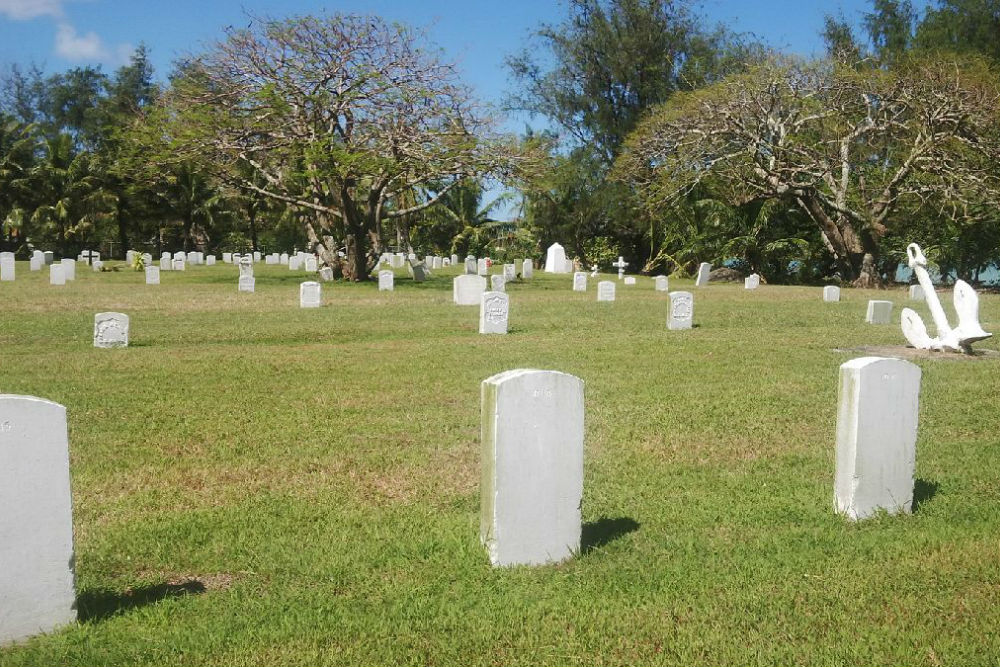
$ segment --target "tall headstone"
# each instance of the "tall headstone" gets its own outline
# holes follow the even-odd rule
[[[430,268],[435,269],[443,269],[443,258],[439,256],[435,256],[431,265]]]
[[[744,285],[745,289],[750,290],[757,289],[760,285],[760,277],[758,274],[754,273],[744,279]]]
[[[670,330],[676,330],[691,329],[693,325],[693,297],[692,293],[685,291],[669,292],[670,304],[670,308],[666,326]]]
[[[70,258],[63,258],[61,261],[63,268],[65,280],[70,281],[74,281],[75,279],[76,261]]]
[[[50,266],[50,285],[66,285],[64,270],[64,267],[61,263],[57,264],[55,263]]]
[[[159,261],[159,267],[162,271],[166,271],[171,270],[172,266],[172,260],[169,258],[161,258]]]
[[[480,308],[479,334],[506,334],[508,330],[509,308],[509,297],[505,292],[491,291],[482,293]]]
[[[50,631],[76,620],[75,610],[73,532],[66,409],[61,405],[37,397],[0,394],[0,538],[0,645]]]
[[[2,253],[0,257],[0,281],[15,281],[15,267],[16,269],[14,254],[12,253]]]
[[[255,280],[252,259],[249,255],[240,258],[238,265],[240,273],[238,283],[238,292],[255,292]]]
[[[44,264],[44,260],[42,258],[33,255],[29,261],[29,271],[34,272],[40,270],[42,265]]]
[[[550,273],[565,273],[569,272],[566,268],[567,262],[564,248],[558,243],[554,243],[548,248],[546,256],[545,272]]]
[[[129,342],[129,317],[123,313],[113,312],[102,312],[95,314],[93,342],[94,347],[105,348],[127,347]]]
[[[484,276],[488,275],[488,263],[485,258],[481,258],[477,260],[477,275]]]
[[[668,277],[664,275],[657,275],[654,280],[654,285],[655,291],[669,291],[669,284]]]
[[[587,274],[584,272],[575,272],[573,275],[573,291],[587,291]]]
[[[145,283],[148,285],[160,285],[160,268],[156,266],[147,266],[145,269]]]
[[[390,270],[382,270],[378,272],[378,287],[379,291],[394,291],[394,273]]]
[[[453,300],[456,305],[480,305],[482,294],[486,291],[487,285],[486,277],[477,275],[465,274],[453,278]]]
[[[310,272],[316,272],[318,268],[318,263],[316,257],[312,256],[306,258],[305,263],[305,271]]]
[[[499,292],[505,292],[505,288],[506,280],[504,275],[496,274],[491,276],[491,285],[490,283],[491,290]]]
[[[615,301],[616,283],[612,281],[600,281],[597,286],[597,301]]]
[[[279,264],[288,266],[289,261],[289,257],[288,253],[283,253],[279,255]]]
[[[524,259],[522,263],[522,279],[525,280],[531,279],[533,276],[533,260],[529,259]]]
[[[866,322],[872,324],[887,324],[891,323],[891,315],[893,306],[893,302],[884,300],[869,300],[866,315]]]
[[[909,287],[909,299],[921,301],[925,300],[925,296],[922,287],[918,284],[914,284]]]
[[[255,263],[259,263],[261,260],[261,256],[262,258],[261,252],[255,250],[252,254],[252,261]]]
[[[910,513],[913,499],[919,392],[921,379],[920,367],[899,359],[875,357],[864,357],[845,362],[840,368],[836,450],[836,469],[834,493],[836,511],[854,520],[867,518],[881,509],[891,513]]]
[[[823,290],[823,298],[824,302],[840,302],[840,289],[838,286],[834,286],[825,286]]]
[[[703,261],[699,266],[695,284],[696,287],[703,287],[708,285],[711,268],[711,264]]]
[[[459,263],[459,259],[457,254],[452,254],[449,259],[450,259],[450,264],[451,266],[455,266]]]
[[[562,561],[579,552],[582,532],[581,507],[583,488],[584,426],[584,383],[580,378],[556,371],[519,369],[501,373],[484,380],[481,387],[482,453],[481,523],[480,536],[493,566],[538,565]]]
[[[470,275],[477,274],[477,261],[475,257],[470,256],[465,259],[464,268],[465,273]]]
[[[319,282],[311,281],[307,281],[300,284],[300,308],[319,308],[321,305],[321,286]]]

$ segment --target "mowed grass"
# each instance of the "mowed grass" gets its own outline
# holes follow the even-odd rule
[[[68,407],[80,623],[0,651],[0,665],[360,665],[839,664],[987,665],[1000,658],[1000,356],[922,358],[916,513],[852,524],[831,512],[838,367],[862,346],[903,344],[897,321],[906,293],[844,290],[841,303],[822,303],[820,288],[712,285],[695,291],[695,330],[666,331],[667,298],[645,277],[634,288],[619,284],[616,303],[597,303],[593,278],[586,294],[571,292],[571,277],[545,275],[511,286],[510,335],[479,336],[477,308],[452,305],[449,269],[418,286],[399,270],[395,293],[378,292],[375,285],[324,284],[322,309],[299,309],[298,286],[306,274],[258,264],[256,294],[238,294],[235,266],[193,267],[183,273],[163,272],[161,286],[145,286],[139,272],[95,273],[80,265],[76,282],[57,288],[19,261],[15,283],[0,283],[0,392],[43,396]],[[479,384],[492,374],[520,366],[562,370],[585,380],[586,423],[583,554],[558,566],[492,570],[478,540]],[[93,314],[118,309],[131,317],[131,346],[125,351],[92,348]],[[892,327],[863,323],[869,297],[895,301]],[[981,297],[983,328],[1000,334],[1000,296]],[[690,289],[691,282],[671,280],[671,289]],[[976,348],[997,351],[996,338]]]

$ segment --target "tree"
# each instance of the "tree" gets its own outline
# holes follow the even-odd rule
[[[842,275],[862,286],[879,283],[878,276],[863,270],[865,254],[879,260],[880,241],[892,228],[906,225],[906,214],[934,202],[956,211],[998,198],[1000,190],[995,167],[1000,154],[996,107],[1000,96],[996,73],[982,59],[962,61],[906,61],[892,71],[874,70],[860,71],[827,63],[771,62],[707,88],[678,97],[657,109],[635,132],[618,167],[618,177],[634,185],[650,205],[674,201],[699,184],[711,182],[725,201],[738,205],[760,199],[785,199],[794,202],[817,226]]]
[[[466,89],[458,83],[453,67],[440,61],[412,30],[371,16],[334,15],[319,17],[307,16],[280,21],[254,19],[250,29],[230,31],[226,40],[204,55],[190,62],[175,80],[169,100],[175,119],[175,146],[224,178],[246,189],[310,212],[304,225],[310,242],[325,262],[353,280],[365,280],[382,246],[383,222],[432,205],[462,179],[504,166],[504,149],[482,137],[487,120],[477,112]],[[400,207],[399,198],[429,183],[448,183],[431,198]],[[337,253],[341,246],[347,251],[343,263]]]

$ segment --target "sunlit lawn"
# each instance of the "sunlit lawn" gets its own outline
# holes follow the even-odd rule
[[[299,309],[298,286],[307,274],[258,264],[256,294],[237,293],[237,268],[223,265],[163,273],[161,286],[145,286],[140,272],[94,273],[80,265],[75,283],[57,288],[19,261],[16,283],[0,283],[0,392],[41,396],[68,406],[80,624],[0,651],[0,665],[641,664],[988,665],[1000,659],[1000,355],[969,360],[941,354],[923,361],[915,514],[851,524],[832,513],[837,369],[858,347],[902,344],[898,323],[906,293],[844,291],[841,303],[823,303],[820,288],[712,285],[695,291],[695,330],[666,331],[667,297],[642,276],[635,288],[619,284],[616,303],[597,303],[593,278],[586,294],[571,292],[571,277],[537,273],[530,283],[511,285],[510,335],[479,336],[477,308],[452,305],[450,269],[419,286],[398,270],[396,292],[378,292],[375,285],[323,284],[324,308]],[[581,556],[558,566],[493,570],[478,542],[479,382],[496,372],[521,367],[555,369],[578,375],[586,382],[585,546]],[[133,341],[126,351],[92,348],[93,314],[110,309],[130,315]],[[890,298],[896,303],[891,327],[863,324],[867,299]],[[1000,296],[982,296],[983,328],[1000,333]],[[996,353],[996,339],[976,345]]]

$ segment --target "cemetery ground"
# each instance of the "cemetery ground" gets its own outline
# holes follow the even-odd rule
[[[993,355],[919,354],[922,372],[915,513],[852,523],[832,511],[838,367],[867,346],[902,346],[898,310],[909,304],[926,318],[926,304],[908,302],[904,289],[876,292],[844,289],[840,303],[823,303],[820,288],[724,285],[693,289],[691,281],[671,280],[670,288],[694,291],[694,330],[667,331],[667,293],[654,291],[650,277],[619,289],[614,303],[597,303],[593,278],[586,293],[571,292],[572,276],[536,273],[530,282],[510,284],[510,334],[478,335],[478,308],[452,304],[451,268],[418,285],[399,270],[394,293],[363,285],[323,283],[323,308],[299,309],[299,284],[307,274],[258,263],[256,293],[237,293],[237,267],[221,265],[163,273],[161,286],[144,286],[142,272],[93,273],[81,265],[75,282],[57,288],[19,261],[16,282],[0,284],[0,392],[40,396],[68,407],[79,623],[0,650],[0,665],[625,664],[995,664],[1000,657],[1000,363],[996,337],[975,345]],[[562,565],[492,569],[479,542],[480,382],[501,370],[531,367],[568,372],[585,380],[586,425],[582,552]],[[99,311],[121,311],[132,319],[128,349],[93,348],[93,316]],[[873,297],[894,301],[893,325],[865,325],[866,302]],[[983,294],[980,315],[986,331],[1000,332],[1000,295]]]

